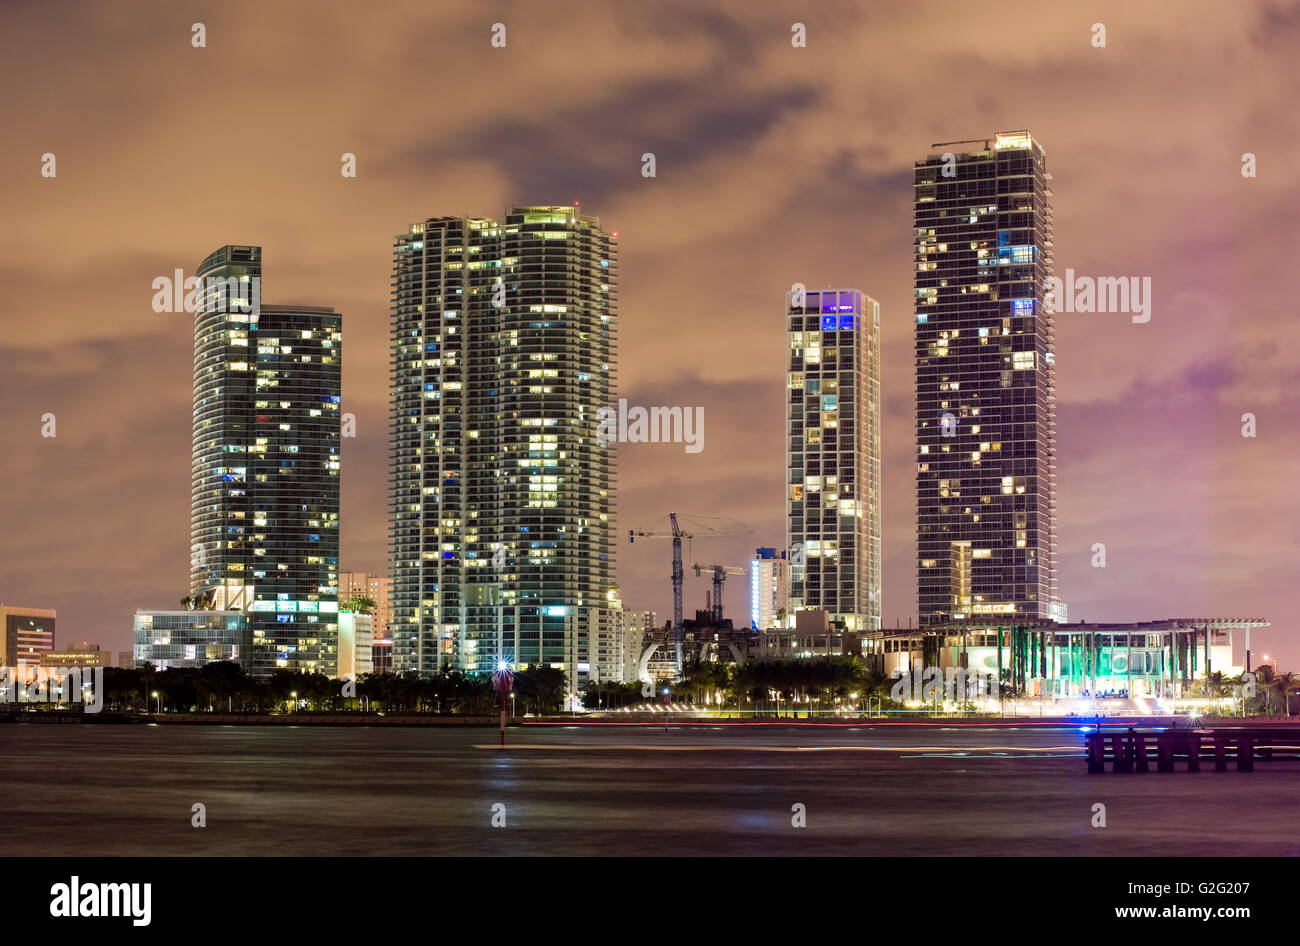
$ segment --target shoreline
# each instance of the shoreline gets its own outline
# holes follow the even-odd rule
[[[824,728],[1001,728],[1090,730],[1100,723],[1102,730],[1172,728],[1203,730],[1272,727],[1300,729],[1300,717],[1201,717],[1193,726],[1185,716],[1079,716],[1013,717],[930,716],[906,718],[872,717],[810,719],[806,717],[710,718],[687,714],[599,714],[514,718],[506,720],[510,728],[588,727],[592,728],[647,729],[670,727],[681,729]],[[374,713],[302,712],[287,714],[228,713],[142,714],[105,712],[93,715],[72,710],[0,714],[0,722],[42,725],[74,724],[99,725],[255,726],[424,727],[499,728],[500,720],[494,716],[444,716],[410,713],[378,714]]]

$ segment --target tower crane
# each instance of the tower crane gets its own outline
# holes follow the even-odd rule
[[[629,530],[629,543],[633,543],[636,537],[654,538],[667,537],[672,539],[672,579],[674,598],[673,631],[676,673],[682,673],[684,633],[683,624],[683,590],[684,572],[682,562],[682,538],[690,542],[696,537],[752,534],[752,529],[730,517],[701,517],[681,515],[671,511],[667,517],[669,529]],[[662,518],[655,525],[663,523]]]
[[[710,569],[712,573],[712,582],[713,586],[711,616],[715,625],[720,625],[723,619],[722,595],[724,583],[728,575],[743,575],[748,571],[743,567],[720,565],[703,565],[699,563],[693,563],[693,567],[698,578],[704,569]]]

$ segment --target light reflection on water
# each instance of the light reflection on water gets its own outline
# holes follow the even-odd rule
[[[239,855],[613,854],[618,855],[760,854],[959,855],[1060,854],[1296,854],[1300,815],[1292,801],[1300,779],[1300,762],[1258,762],[1254,772],[1146,774],[1086,775],[1080,734],[1067,730],[892,729],[594,730],[579,727],[511,729],[506,751],[496,749],[496,730],[9,725],[0,726],[0,748],[8,762],[0,772],[0,855],[198,854]],[[208,828],[190,828],[190,809],[195,801],[207,805]],[[1091,805],[1106,803],[1108,828],[1090,828]],[[506,805],[506,828],[491,827],[492,805]],[[806,807],[807,827],[791,826],[791,805]]]

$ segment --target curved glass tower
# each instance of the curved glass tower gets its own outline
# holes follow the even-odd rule
[[[611,445],[597,440],[597,410],[613,403],[615,379],[617,243],[597,220],[568,205],[513,208],[503,220],[439,216],[414,225],[394,242],[390,492],[394,668],[427,672],[451,666],[470,672],[491,671],[501,660],[520,667],[535,662],[565,669],[571,690],[581,686],[598,662],[597,642],[614,629],[612,523],[614,463]]]

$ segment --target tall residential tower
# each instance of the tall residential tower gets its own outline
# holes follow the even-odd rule
[[[1056,578],[1054,363],[1053,313],[1045,304],[1046,280],[1052,269],[1052,210],[1044,150],[1027,131],[1016,131],[978,140],[937,144],[928,159],[916,163],[914,212],[918,574],[918,614],[922,625],[969,617],[993,616],[1065,619]]]
[[[200,266],[195,331],[191,538],[191,595],[216,611],[248,611],[248,651],[240,655],[251,673],[265,677],[278,667],[336,675],[341,375],[341,316],[330,308],[261,305],[261,247],[227,245],[209,255]]]
[[[617,310],[617,243],[598,221],[570,206],[515,207],[502,219],[439,216],[414,225],[395,239],[392,307],[390,503],[394,670],[432,672],[446,666],[481,673],[503,662],[520,667],[534,662],[566,670],[572,691],[591,673],[597,636],[615,627],[613,515],[614,461],[610,444],[597,440],[598,410],[614,401]]]
[[[881,622],[880,423],[879,303],[855,289],[791,292],[787,296],[789,352],[787,415],[787,516],[790,565],[789,610],[818,609],[829,612],[829,620],[851,631],[878,631]]]

